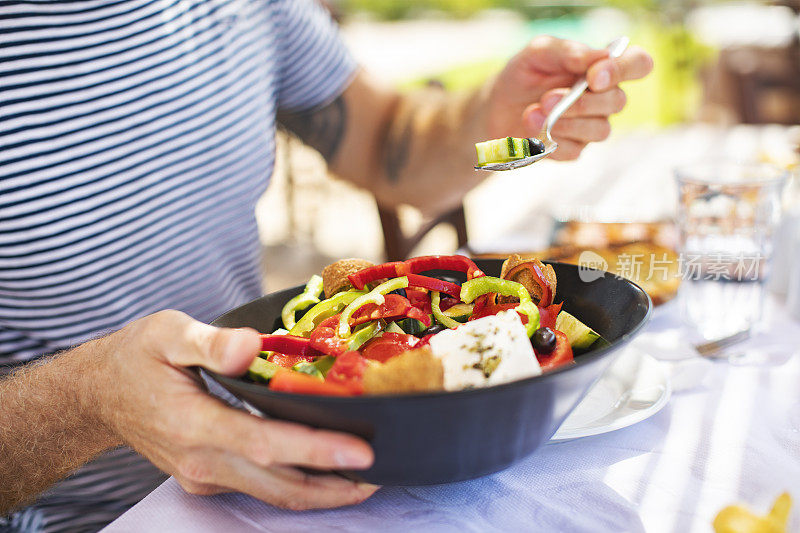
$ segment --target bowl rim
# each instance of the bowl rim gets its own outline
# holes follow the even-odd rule
[[[387,401],[414,401],[431,398],[454,398],[486,393],[491,390],[497,392],[524,386],[539,381],[545,381],[561,374],[591,363],[624,346],[640,333],[651,317],[653,306],[651,298],[639,285],[628,279],[606,271],[600,271],[606,274],[602,279],[613,278],[631,286],[646,298],[647,308],[644,316],[633,329],[605,347],[585,353],[571,365],[534,376],[486,387],[480,387],[450,391],[443,390],[406,394],[390,394],[347,396],[331,396],[271,391],[266,384],[252,383],[243,380],[241,376],[225,376],[204,368],[201,371],[220,383],[231,382],[249,392],[274,397],[281,399],[298,401],[319,400],[334,404],[354,404]],[[272,296],[284,291],[301,290],[305,285],[298,285],[267,294],[227,311],[212,321],[212,325],[223,316],[258,300]],[[579,269],[577,265],[546,260],[545,263],[562,265]]]

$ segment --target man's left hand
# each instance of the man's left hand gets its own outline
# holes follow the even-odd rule
[[[580,43],[543,36],[535,39],[524,49],[511,59],[492,84],[488,105],[488,133],[490,138],[510,136],[521,137],[534,137],[540,135],[546,116],[580,76],[586,75],[590,88],[562,117],[553,128],[552,134],[559,147],[552,157],[561,160],[575,159],[589,142],[606,140],[610,132],[609,116],[622,110],[626,102],[625,93],[618,86],[621,82],[645,77],[653,68],[653,59],[640,47],[630,46],[619,58],[609,59],[607,49],[593,49]]]

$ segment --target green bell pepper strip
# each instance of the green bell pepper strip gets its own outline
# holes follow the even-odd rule
[[[361,296],[368,293],[365,291],[352,291],[341,292],[319,303],[310,309],[297,323],[290,331],[291,335],[307,337],[319,322],[335,314]]]
[[[367,304],[372,303],[378,305],[382,305],[385,301],[384,295],[399,289],[403,289],[408,287],[408,278],[404,276],[389,280],[377,286],[369,292],[360,296],[354,300],[342,311],[337,329],[337,335],[341,338],[349,337],[351,333],[349,323],[349,321],[357,309]]]
[[[529,337],[538,329],[540,319],[538,307],[532,302],[531,297],[528,291],[522,284],[512,281],[494,277],[484,276],[464,282],[461,288],[461,300],[467,303],[471,303],[479,296],[492,292],[508,296],[515,296],[519,298],[520,304],[515,309],[518,313],[525,314],[528,318],[528,322],[526,326],[526,330]]]
[[[440,305],[440,293],[432,290],[431,295],[431,308],[434,318],[444,326],[450,329],[454,329],[461,325],[460,323],[444,314],[441,310]],[[476,278],[480,280],[484,278]]]
[[[294,297],[287,302],[282,309],[281,313],[281,317],[285,328],[290,330],[296,325],[295,316],[295,312],[305,309],[312,305],[320,302],[320,296],[323,290],[323,279],[317,275],[313,275],[307,283],[302,293]]]
[[[322,380],[325,378],[322,373],[313,363],[307,362],[301,362],[296,364],[292,368],[292,370],[303,373]]]
[[[348,341],[348,351],[356,351],[364,344],[380,333],[382,329],[381,321],[374,321],[368,325],[354,332]]]
[[[335,361],[335,357],[328,355],[319,358],[312,363],[321,373],[325,377]]]

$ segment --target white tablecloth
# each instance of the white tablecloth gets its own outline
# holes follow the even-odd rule
[[[626,531],[671,532],[708,531],[715,514],[726,505],[741,501],[764,513],[778,494],[786,489],[800,501],[800,357],[800,325],[786,317],[781,307],[772,303],[769,328],[732,352],[750,355],[737,363],[684,358],[682,350],[672,347],[679,335],[676,305],[662,306],[637,343],[658,357],[673,376],[674,393],[669,404],[656,415],[636,425],[607,434],[544,446],[525,460],[502,472],[472,481],[430,487],[384,488],[362,505],[341,509],[298,513],[281,510],[239,494],[200,497],[186,494],[172,478],[108,527],[107,532],[304,531],[328,530],[369,532],[444,531]],[[800,531],[800,511],[794,508],[791,531]]]

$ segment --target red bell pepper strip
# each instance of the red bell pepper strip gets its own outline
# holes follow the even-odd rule
[[[550,354],[543,355],[536,353],[537,361],[538,359],[542,371],[552,370],[561,366],[572,363],[574,359],[572,349],[567,337],[562,331],[555,331],[556,339],[556,346]]]
[[[380,279],[397,277],[432,270],[447,270],[465,272],[468,280],[485,275],[472,260],[464,256],[458,255],[450,256],[424,256],[412,258],[404,262],[391,262],[366,268],[352,274],[348,278],[353,286],[360,290],[364,288],[367,284]]]
[[[340,384],[324,381],[310,375],[290,370],[279,370],[270,381],[269,386],[270,390],[301,394],[333,396],[351,396],[355,394],[352,390],[347,387]]]
[[[363,394],[363,375],[367,365],[366,361],[358,351],[348,351],[337,357],[325,378],[326,382],[346,387],[349,390],[354,394]]]
[[[549,283],[543,273],[541,269],[537,263],[531,261],[529,262],[521,263],[506,273],[504,280],[505,279],[511,279],[514,275],[522,270],[528,270],[532,275],[535,281],[542,291],[542,296],[537,304],[540,307],[546,307],[552,304],[554,295]]]
[[[540,315],[540,323],[539,327],[547,327],[554,330],[555,328],[556,319],[561,310],[563,303],[553,304],[546,307],[539,307]]]
[[[409,286],[421,288],[446,294],[460,300],[460,291],[461,289],[459,285],[431,277],[414,274],[407,274]]]
[[[389,262],[383,264],[377,265],[363,269],[348,276],[348,278],[354,287],[361,290],[369,283],[382,279],[389,278],[393,278],[404,275],[402,272],[405,268],[404,262]]]
[[[300,337],[289,335],[279,335],[261,334],[262,344],[262,351],[276,352],[285,355],[301,356],[305,358],[318,356],[322,354],[314,349],[307,338]]]
[[[363,358],[373,360],[383,363],[393,357],[409,350],[416,346],[421,342],[418,338],[411,335],[399,333],[385,332],[382,336],[374,338],[367,343],[362,350]]]
[[[467,274],[467,280],[485,275],[470,258],[461,255],[439,256],[434,255],[432,256],[422,256],[409,259],[405,262],[408,269],[404,274],[414,274],[430,270],[446,270],[463,272]]]
[[[387,294],[384,298],[384,303],[379,305],[374,303],[366,304],[358,309],[353,315],[349,321],[351,328],[363,323],[381,319],[390,322],[405,318],[413,318],[422,322],[427,327],[431,325],[430,316],[417,307],[412,306],[408,299],[396,294]]]

